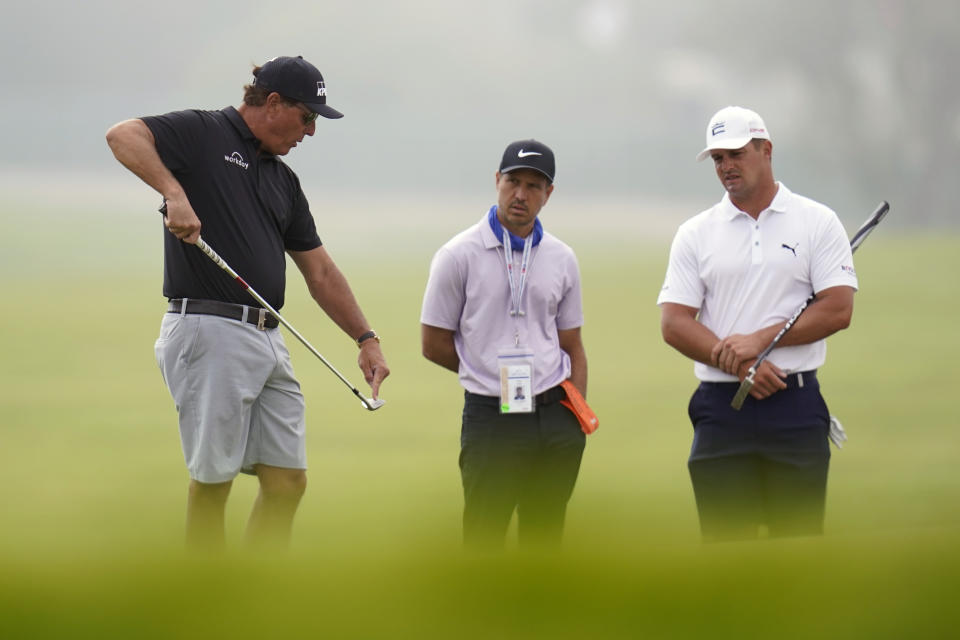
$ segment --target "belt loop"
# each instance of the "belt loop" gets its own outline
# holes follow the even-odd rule
[[[798,385],[799,389],[804,387],[804,382],[803,373],[798,371],[797,376]]]
[[[242,308],[242,312],[240,321],[244,324],[247,322],[248,317],[249,307],[243,304]]]
[[[257,325],[257,330],[265,330],[266,310],[265,308],[260,308],[259,313]]]
[[[180,314],[181,316],[185,315],[186,312],[188,299],[184,297],[181,301],[181,307]]]

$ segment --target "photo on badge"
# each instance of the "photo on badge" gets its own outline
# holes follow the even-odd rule
[[[523,351],[511,350],[507,352],[501,352],[498,357],[498,367],[500,374],[500,413],[531,413],[534,409],[534,401],[532,388],[533,360],[533,354]]]

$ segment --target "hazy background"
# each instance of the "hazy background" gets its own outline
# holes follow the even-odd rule
[[[605,229],[613,224],[584,207],[617,200],[628,213],[658,213],[662,202],[680,199],[687,215],[718,199],[721,192],[709,166],[695,163],[709,115],[729,103],[755,108],[765,119],[774,140],[776,175],[794,190],[832,205],[848,225],[858,223],[879,199],[891,200],[900,223],[955,225],[960,183],[954,177],[960,154],[960,90],[954,67],[960,56],[960,3],[893,0],[809,0],[804,3],[756,0],[655,2],[636,0],[337,1],[265,3],[246,0],[172,1],[156,3],[91,0],[83,2],[17,3],[5,7],[0,30],[0,56],[6,62],[0,111],[7,151],[0,160],[3,190],[41,183],[46,193],[73,186],[62,174],[67,171],[89,186],[104,177],[128,186],[134,183],[115,164],[102,139],[106,127],[120,119],[193,107],[214,109],[239,102],[251,67],[277,55],[304,55],[326,75],[330,104],[345,113],[345,119],[318,123],[316,138],[287,157],[303,180],[322,227],[327,198],[353,204],[375,218],[391,218],[390,200],[401,196],[416,204],[479,196],[478,210],[492,194],[492,173],[507,141],[536,136],[554,147],[558,160],[557,192]]]
[[[6,5],[0,17],[0,115],[6,151],[0,165],[0,429],[0,638],[184,638],[241,635],[379,638],[939,638],[954,630],[956,578],[960,573],[960,443],[956,431],[960,241],[953,205],[958,201],[958,2],[653,2],[540,0],[468,2],[173,2],[84,2]],[[238,104],[251,67],[279,54],[302,54],[321,68],[342,121],[320,121],[316,136],[286,158],[302,179],[322,236],[380,334],[393,373],[382,389],[387,406],[371,414],[288,334],[287,341],[306,398],[310,487],[300,508],[289,558],[237,555],[256,482],[239,477],[227,508],[229,555],[200,560],[182,555],[186,474],[172,405],[151,352],[162,314],[159,197],[114,161],[102,137],[111,124],[131,116]],[[695,163],[710,114],[731,103],[761,112],[773,134],[775,172],[791,189],[833,205],[851,232],[883,198],[893,212],[856,256],[860,288],[852,328],[833,337],[821,376],[831,411],[842,419],[851,441],[832,458],[825,537],[701,546],[685,462],[691,439],[685,405],[695,385],[691,363],[661,341],[656,300],[676,224],[719,199],[722,192],[709,164]],[[557,190],[543,214],[544,224],[577,250],[583,278],[591,403],[602,423],[590,440],[570,509],[563,557],[523,557],[511,542],[501,558],[464,558],[459,545],[462,500],[457,462],[461,390],[455,377],[420,355],[418,312],[430,258],[441,242],[479,218],[494,197],[493,175],[506,142],[531,135],[551,144],[558,157]],[[317,311],[292,265],[284,315],[356,384],[356,347]]]

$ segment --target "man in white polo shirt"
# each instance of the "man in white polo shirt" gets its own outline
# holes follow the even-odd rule
[[[711,158],[726,193],[720,202],[681,225],[673,242],[665,281],[658,298],[664,341],[695,361],[695,376],[701,381],[688,406],[695,433],[688,463],[704,540],[754,538],[766,529],[770,536],[822,534],[830,450],[828,446],[829,414],[815,372],[825,361],[826,337],[849,326],[857,284],[849,241],[837,215],[824,205],[791,192],[773,177],[771,136],[757,113],[739,106],[718,110],[706,128],[706,146],[697,159]],[[755,386],[740,411],[731,408],[730,402],[750,366],[811,292],[817,296],[758,369]]]
[[[581,394],[586,395],[587,362],[580,331],[583,319],[578,265],[573,250],[545,230],[537,216],[554,190],[555,159],[549,147],[535,140],[518,140],[507,147],[496,175],[497,202],[481,220],[446,243],[434,256],[422,306],[422,347],[425,358],[458,373],[466,394],[462,420],[460,466],[464,493],[463,532],[467,547],[501,547],[514,510],[518,513],[519,542],[522,546],[555,545],[560,542],[567,505],[578,474],[585,438],[578,419],[560,401],[566,397],[560,384],[568,378]]]

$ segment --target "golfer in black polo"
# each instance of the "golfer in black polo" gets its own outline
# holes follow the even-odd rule
[[[371,330],[346,280],[322,246],[306,199],[294,172],[279,158],[315,132],[317,115],[337,119],[343,115],[326,104],[326,86],[320,71],[301,57],[277,57],[253,69],[254,81],[246,87],[242,105],[215,111],[189,110],[120,122],[107,132],[107,141],[119,161],[163,196],[166,205],[163,294],[170,300],[156,345],[157,360],[178,410],[182,444],[191,480],[188,498],[187,539],[192,546],[223,546],[225,505],[233,479],[240,471],[257,475],[261,487],[246,532],[251,542],[288,541],[293,518],[306,484],[304,400],[276,321],[250,306],[248,294],[194,246],[202,231],[203,237],[277,310],[284,304],[286,251],[301,271],[313,298],[341,329],[358,342],[360,368],[376,399],[381,382],[389,373],[376,333]]]

